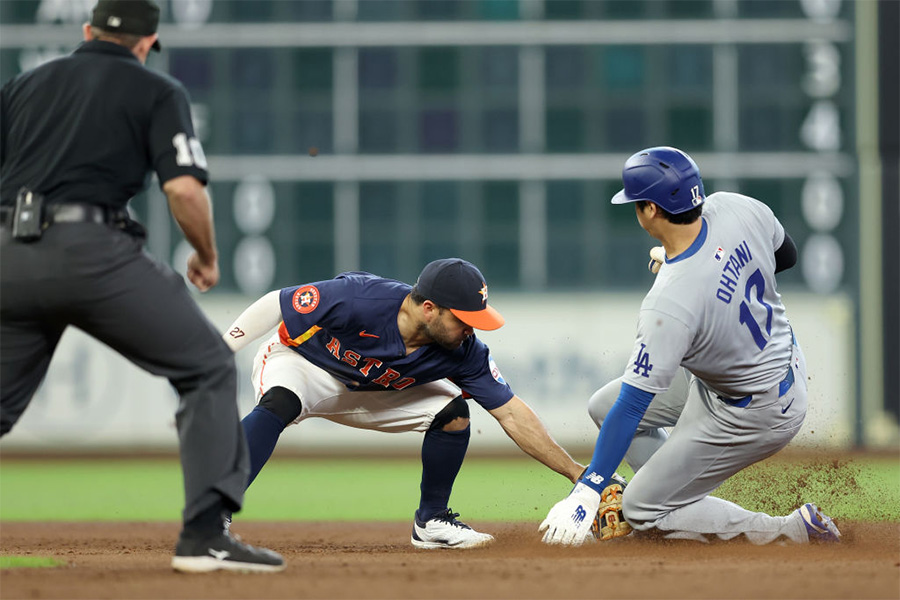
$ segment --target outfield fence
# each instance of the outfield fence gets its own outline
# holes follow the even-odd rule
[[[507,324],[500,330],[478,334],[488,344],[502,375],[516,393],[533,407],[559,442],[572,449],[591,447],[597,431],[587,415],[586,404],[593,391],[624,372],[634,339],[640,295],[595,293],[525,294],[495,294],[490,301],[506,316]],[[46,379],[26,414],[0,445],[2,452],[117,451],[173,451],[178,447],[174,419],[176,395],[166,380],[148,375],[112,351],[72,327],[64,336]],[[806,423],[794,445],[839,448],[852,446],[856,419],[862,418],[870,447],[893,443],[892,421],[873,403],[857,403],[855,334],[851,300],[845,296],[789,293],[785,299],[792,325],[807,356],[809,368],[810,407]],[[419,446],[419,434],[387,434],[352,429],[314,418],[283,433],[279,449],[312,452],[347,451],[384,451]],[[517,450],[490,415],[472,404],[472,453]],[[198,297],[210,318],[223,331],[254,299],[236,296]],[[241,416],[252,410],[254,398],[250,382],[251,364],[258,345],[254,342],[237,355],[240,383],[239,404]]]

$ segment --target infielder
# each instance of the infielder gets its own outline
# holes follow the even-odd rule
[[[742,534],[753,543],[764,544],[783,536],[799,544],[813,539],[839,541],[841,532],[814,504],[806,504],[786,517],[751,512],[735,504],[710,495],[724,481],[747,466],[767,458],[786,446],[800,429],[807,411],[806,363],[776,288],[775,274],[796,264],[797,248],[771,210],[762,202],[736,193],[718,192],[706,198],[698,167],[686,153],[670,147],[655,147],[636,153],[626,161],[623,172],[624,189],[613,197],[612,204],[634,203],[638,222],[664,249],[656,281],[642,303],[634,349],[623,376],[600,389],[589,401],[589,413],[600,428],[591,465],[567,498],[557,503],[540,526],[544,543],[578,545],[587,539],[591,525],[589,515],[605,511],[611,474],[624,457],[636,473],[621,496],[623,518],[638,531],[656,530],[666,538],[707,540],[707,535],[729,540]]]
[[[480,271],[468,261],[450,257],[427,264],[414,286],[362,272],[344,272],[333,279],[272,291],[250,306],[223,335],[235,353],[276,326],[278,330],[261,345],[254,360],[252,378],[258,405],[243,420],[251,457],[250,485],[272,453],[280,434],[288,426],[316,416],[351,427],[389,432],[423,431],[421,496],[410,540],[416,548],[472,548],[492,542],[493,536],[470,529],[448,506],[452,486],[466,454],[470,435],[468,396],[489,412],[522,450],[574,483],[584,470],[552,439],[535,413],[509,388],[492,359],[488,347],[474,335],[474,329],[496,330],[505,320],[488,302],[488,288]]]

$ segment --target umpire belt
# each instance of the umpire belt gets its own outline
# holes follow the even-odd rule
[[[71,203],[46,205],[42,219],[42,226],[45,230],[49,225],[57,223],[82,223],[113,224],[127,222],[129,218],[127,211],[120,209],[115,209],[93,204]],[[10,226],[14,212],[14,207],[1,207],[0,212],[0,217],[4,226]]]
[[[789,365],[787,374],[783,380],[779,383],[779,397],[783,397],[791,388],[795,380],[793,369]],[[749,405],[753,398],[752,394],[741,398],[732,399],[721,396],[717,396],[721,401],[734,407],[743,408]]]

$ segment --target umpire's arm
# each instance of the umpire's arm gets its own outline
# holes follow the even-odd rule
[[[219,279],[219,271],[212,213],[211,202],[204,184],[191,175],[182,175],[166,181],[162,188],[167,197],[171,212],[187,240],[196,251],[188,259],[187,277],[201,291],[205,291],[216,285]]]
[[[548,467],[565,476],[575,483],[584,470],[584,466],[575,462],[569,454],[551,438],[548,431],[533,410],[523,401],[515,395],[505,404],[489,411],[497,420],[506,433],[522,450]]]

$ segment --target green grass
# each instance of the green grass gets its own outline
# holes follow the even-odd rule
[[[0,521],[178,521],[184,499],[179,466],[176,459],[98,460],[4,460],[0,466]],[[409,521],[418,503],[420,468],[418,457],[409,459],[345,458],[307,459],[272,459],[248,491],[241,520],[299,521],[340,520]],[[900,462],[893,458],[874,458],[785,460],[777,457],[747,469],[722,486],[716,494],[753,510],[785,515],[807,500],[817,502],[833,517],[859,520],[900,521]],[[534,461],[469,457],[459,475],[450,504],[466,518],[478,521],[541,521],[551,506],[571,489],[569,482]],[[624,467],[621,474],[631,475]]]
[[[51,557],[27,556],[0,556],[0,569],[17,568],[40,568],[60,566],[66,564],[65,562]]]

